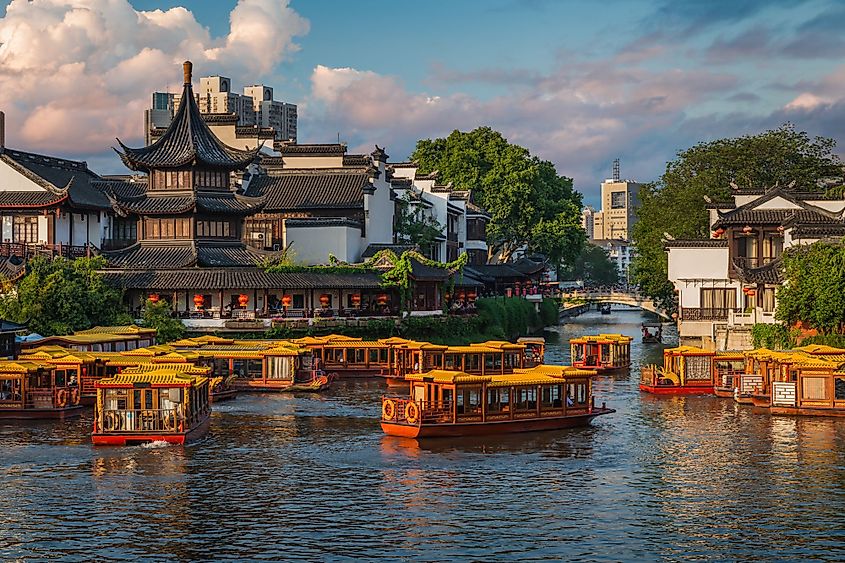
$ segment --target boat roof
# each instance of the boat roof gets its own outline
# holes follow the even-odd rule
[[[805,352],[814,355],[838,355],[845,354],[845,349],[833,347],[832,346],[817,344],[811,344],[796,348],[794,350]]]
[[[664,355],[691,356],[715,356],[715,352],[698,347],[685,345],[672,348],[668,348],[664,350]]]
[[[335,341],[323,345],[327,348],[387,348],[389,345],[379,341]]]
[[[475,346],[481,346],[503,350],[524,350],[527,346],[524,344],[513,343],[506,341],[489,340],[484,342],[476,344],[474,343],[470,345]]]
[[[191,363],[178,363],[156,364],[149,363],[147,364],[140,364],[136,366],[128,367],[121,373],[142,373],[154,371],[171,370],[191,375],[209,375],[212,369],[208,366],[197,366]]]
[[[526,336],[517,338],[517,343],[545,344],[545,340],[543,337],[531,336]]]
[[[174,369],[163,368],[156,370],[131,373],[126,371],[116,375],[112,378],[104,379],[95,382],[95,387],[100,388],[118,388],[133,387],[136,383],[147,384],[153,387],[191,387],[200,385],[208,381],[207,377],[190,375],[181,371]]]
[[[36,371],[39,369],[54,369],[55,366],[36,361],[20,360],[10,360],[8,361],[0,361],[0,376],[11,374],[20,375]]]
[[[411,340],[406,339],[399,337],[394,336],[389,338],[379,339],[379,342],[389,345],[398,345],[405,344],[411,342]]]
[[[533,368],[515,370],[509,374],[481,375],[472,375],[462,371],[434,370],[424,373],[407,374],[406,379],[410,381],[417,381],[435,383],[455,384],[460,383],[487,383],[489,387],[502,387],[516,385],[535,385],[559,383],[570,377],[588,377],[596,375],[596,371],[577,368],[570,366],[541,365]]]
[[[570,343],[598,342],[621,343],[629,343],[632,341],[632,337],[625,335],[613,333],[614,334],[607,334],[603,333],[598,335],[586,335],[581,337],[570,339]]]
[[[715,351],[715,359],[720,360],[726,361],[731,360],[744,360],[746,356],[743,351]]]

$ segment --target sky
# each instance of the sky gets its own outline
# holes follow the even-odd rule
[[[613,158],[620,158],[622,177],[642,181],[655,180],[679,150],[715,138],[757,133],[789,121],[810,134],[833,137],[845,150],[845,2],[833,0],[606,0],[599,2],[557,0],[428,0],[424,2],[307,0],[0,0],[0,109],[5,110],[7,146],[86,161],[102,174],[126,172],[111,149],[117,137],[130,146],[143,145],[143,110],[149,106],[150,92],[180,88],[183,59],[194,61],[194,76],[225,75],[236,85],[263,83],[274,87],[276,99],[299,104],[299,142],[347,142],[351,152],[370,152],[378,143],[397,161],[407,159],[418,139],[446,136],[453,130],[489,126],[556,166],[559,173],[573,178],[586,203],[597,204],[600,180],[610,176]]]

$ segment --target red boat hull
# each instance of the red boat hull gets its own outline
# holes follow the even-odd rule
[[[80,415],[89,408],[85,405],[80,404],[59,409],[0,409],[0,419],[32,420],[35,419],[63,419],[76,417]]]
[[[714,393],[717,397],[724,398],[734,398],[734,393],[732,388],[714,387]]]
[[[710,395],[714,394],[714,386],[653,386],[640,383],[639,387],[641,391],[658,395],[674,395],[679,396]]]
[[[203,437],[208,431],[210,423],[210,414],[199,424],[186,432],[178,433],[159,434],[139,433],[113,434],[92,434],[92,442],[95,446],[104,445],[118,446],[135,445],[154,442],[166,442],[172,444],[183,445],[197,440]]]
[[[385,434],[398,437],[417,438],[454,437],[544,431],[584,426],[597,416],[614,413],[615,409],[607,409],[595,408],[589,413],[551,418],[529,419],[506,421],[428,425],[413,425],[382,421],[381,426]]]

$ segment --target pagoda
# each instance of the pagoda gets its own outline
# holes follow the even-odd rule
[[[174,269],[196,267],[254,266],[261,257],[241,243],[243,218],[258,212],[263,206],[263,199],[238,195],[231,185],[232,172],[245,170],[256,158],[260,147],[254,150],[240,150],[226,146],[217,139],[202,118],[193,93],[191,83],[192,63],[184,62],[184,84],[180,106],[166,132],[153,144],[137,149],[128,147],[118,140],[122,151],[115,149],[126,166],[132,170],[146,174],[147,182],[111,184],[108,193],[116,213],[121,216],[137,218],[137,243],[119,251],[106,253],[110,265],[115,268],[144,269]]]

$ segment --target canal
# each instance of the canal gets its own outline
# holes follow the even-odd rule
[[[295,560],[373,559],[406,560],[738,560],[843,559],[845,548],[845,420],[774,417],[717,398],[663,398],[641,395],[637,387],[639,364],[660,360],[661,347],[639,343],[641,313],[621,310],[609,316],[588,313],[548,333],[547,363],[567,363],[569,337],[598,332],[620,332],[634,336],[632,372],[597,378],[596,397],[619,411],[582,429],[520,435],[417,443],[383,436],[377,424],[384,387],[378,381],[344,382],[322,396],[242,395],[236,401],[216,406],[209,438],[191,447],[92,448],[89,438],[91,416],[72,422],[0,424],[0,559],[93,560],[195,560],[236,559]]]

